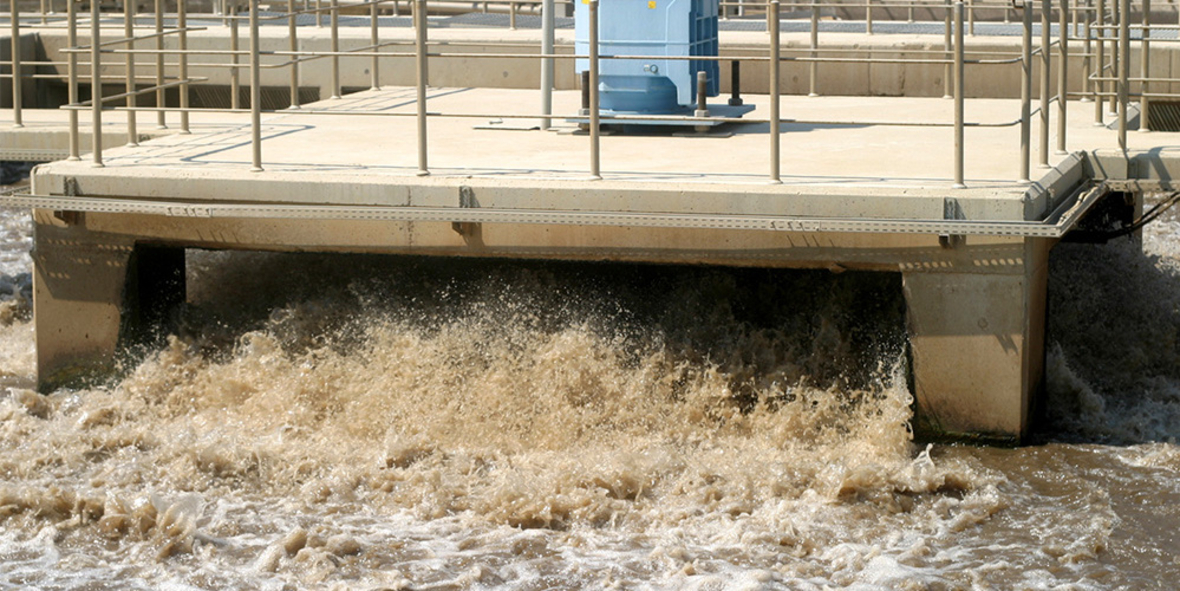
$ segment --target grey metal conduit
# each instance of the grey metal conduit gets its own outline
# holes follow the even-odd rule
[[[1149,98],[1150,86],[1149,76],[1150,66],[1150,15],[1151,5],[1150,0],[1143,0],[1142,21],[1142,36],[1140,56],[1141,74],[1142,79],[1140,91],[1140,120],[1139,131],[1144,132],[1150,132],[1150,102]]]
[[[552,114],[552,99],[554,83],[555,61],[552,57],[542,57],[541,62],[541,72],[540,76],[541,84],[541,108],[542,114],[547,116]],[[555,0],[544,0],[542,11],[542,55],[551,56],[554,52],[555,20]],[[549,118],[542,118],[539,125],[541,130],[548,130],[551,124]]]
[[[177,0],[177,13],[178,40],[180,52],[179,59],[179,71],[178,75],[181,82],[179,93],[180,117],[180,134],[190,134],[189,117],[189,93],[188,72],[187,37],[187,9],[186,0]]]
[[[1121,42],[1118,37],[1122,22],[1120,17],[1122,6],[1121,0],[1110,0],[1113,20],[1111,22],[1115,29],[1112,33],[1113,41],[1111,45],[1110,58],[1110,62],[1108,67],[1103,74],[1107,71],[1111,72],[1114,77],[1119,78],[1119,69],[1121,62],[1120,54],[1122,47]],[[1118,117],[1118,102],[1117,99],[1110,101],[1110,110],[1108,114],[1116,118]],[[1118,83],[1117,80],[1113,82],[1113,89],[1116,94],[1118,92],[1117,87]]]
[[[811,4],[810,51],[810,57],[814,59],[818,57],[819,5],[813,0]],[[809,96],[814,97],[818,96],[817,88],[818,70],[818,61],[811,61],[809,68]],[[775,22],[777,26],[778,21],[776,17]],[[779,29],[776,25],[775,30]]]
[[[379,48],[378,7],[377,2],[370,3],[370,44],[374,49],[375,53]],[[380,90],[379,61],[380,57],[373,55],[370,66],[371,70],[370,81],[372,90]]]
[[[944,66],[944,98],[953,98],[953,66],[952,13],[953,11],[952,0],[944,0],[944,42],[943,47],[946,63]]]
[[[21,72],[20,20],[18,0],[10,0],[10,27],[11,41],[10,45],[11,57],[12,84],[13,128],[23,128],[22,113],[22,91]]]
[[[1104,26],[1105,22],[1105,0],[1097,0],[1097,9],[1095,14],[1096,36],[1096,54],[1095,58],[1096,64],[1095,71],[1090,74],[1101,78],[1105,72],[1105,42],[1106,30]],[[1094,84],[1095,110],[1094,126],[1100,126],[1104,125],[1105,94],[1107,90],[1106,83],[1098,79]]]
[[[230,77],[230,101],[231,109],[236,110],[240,108],[240,69],[237,67],[239,63],[239,49],[240,45],[239,22],[238,18],[232,18],[229,23],[230,29],[230,58],[231,62]],[[230,5],[234,7],[236,14],[236,5]]]
[[[165,79],[165,66],[163,26],[163,0],[155,0],[155,27],[156,41],[155,45],[157,53],[155,62],[156,92],[156,105],[163,108],[166,104],[166,97],[163,87]],[[163,109],[157,112],[157,128],[166,129],[166,113]],[[72,3],[73,0],[66,0]]]
[[[340,78],[339,35],[339,7],[338,0],[331,0],[330,5],[330,46],[331,50],[334,54],[331,59],[331,65],[332,99],[338,99],[342,96]]]
[[[1092,74],[1092,64],[1091,19],[1089,15],[1089,10],[1092,0],[1085,0],[1086,15],[1083,19],[1082,30],[1083,45],[1081,102],[1092,100],[1092,96],[1086,96],[1093,91],[1093,84],[1090,78]],[[1079,12],[1075,10],[1075,15]]]

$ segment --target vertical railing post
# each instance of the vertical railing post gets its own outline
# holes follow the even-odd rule
[[[231,54],[230,58],[231,64],[230,73],[230,101],[231,109],[236,110],[240,108],[240,70],[239,65],[240,61],[237,53],[240,47],[239,20],[236,18],[237,14],[236,6],[231,4],[235,8],[233,16],[230,20],[229,24],[230,30],[230,46]]]
[[[177,0],[177,20],[179,48],[179,57],[178,55],[180,85],[179,94],[180,122],[181,134],[190,134],[189,117],[189,101],[190,103],[188,76],[187,9],[186,0]]]
[[[1126,135],[1127,131],[1129,86],[1130,52],[1130,0],[1119,0],[1120,9],[1119,22],[1119,34],[1118,45],[1119,49],[1118,74],[1118,130],[1119,146],[1125,153],[1127,149]]]
[[[779,27],[775,26],[769,30],[769,68],[768,72],[770,100],[769,113],[769,125],[771,142],[770,149],[770,183],[781,183],[780,168],[780,80],[780,36]],[[780,5],[779,0],[771,0],[768,9],[772,22],[778,24]]]
[[[1092,34],[1091,24],[1093,16],[1089,9],[1091,8],[1092,4],[1091,0],[1086,0],[1082,10],[1075,10],[1075,17],[1081,12],[1082,24],[1083,50],[1082,69],[1082,85],[1081,89],[1082,95],[1080,102],[1085,102],[1093,99],[1093,85],[1091,80],[1092,72],[1092,66],[1091,55],[1092,49],[1091,32]]]
[[[330,5],[330,42],[332,55],[331,62],[332,90],[331,99],[337,99],[341,98],[340,70],[339,43],[339,24],[338,19],[339,7],[338,0],[331,0]]]
[[[20,18],[18,0],[10,0],[11,67],[12,79],[12,99],[14,128],[23,128],[22,113],[22,89],[20,28],[19,24]]]
[[[126,118],[128,146],[138,146],[137,117],[135,110],[137,106],[136,85],[135,54],[130,52],[126,55],[125,64],[125,91],[127,95],[125,105],[127,109]],[[127,41],[127,50],[135,50],[134,31],[134,0],[124,0],[124,35]]]
[[[1058,118],[1057,123],[1057,144],[1056,153],[1060,155],[1066,154],[1067,111],[1068,97],[1068,80],[1069,66],[1068,62],[1069,18],[1068,0],[1061,0],[1059,7],[1059,26],[1058,53],[1059,57],[1058,72],[1057,109]]]
[[[299,64],[302,56],[292,55],[290,59],[289,104],[289,109],[296,109],[300,108],[299,84]],[[295,0],[288,0],[288,48],[290,52],[298,52],[297,20]]]
[[[510,26],[510,30],[517,30],[517,5],[515,1],[509,0]]]
[[[1150,91],[1150,18],[1151,4],[1150,0],[1143,0],[1142,29],[1142,37],[1140,54],[1141,76],[1143,80],[1140,85],[1140,122],[1139,131],[1144,132],[1150,131],[1150,99],[1147,95]]]
[[[157,120],[157,128],[166,129],[166,94],[163,86],[165,82],[165,58],[164,53],[165,43],[163,32],[164,5],[162,0],[155,0],[154,4],[155,57],[155,72]]]
[[[77,53],[71,52],[67,54],[68,102],[71,107],[68,112],[69,126],[69,161],[80,161],[80,138],[79,119],[77,107],[78,99],[78,88]],[[78,45],[77,40],[77,17],[75,0],[67,0],[67,46],[71,49],[76,49]]]
[[[954,114],[955,118],[954,127],[954,156],[955,160],[954,177],[954,188],[965,188],[964,171],[964,70],[965,55],[964,40],[964,17],[965,7],[963,1],[955,3],[954,74]]]
[[[1098,79],[1094,81],[1095,91],[1095,113],[1094,126],[1104,126],[1104,120],[1106,97],[1108,86],[1104,79],[1106,75],[1106,54],[1105,56],[1107,30],[1105,26],[1105,15],[1106,9],[1105,0],[1097,0],[1094,21],[1097,29],[1096,36],[1096,50],[1094,71]]]
[[[873,13],[872,9],[873,7],[872,0],[866,0],[865,30],[867,35],[874,35],[873,26]]]
[[[261,138],[261,94],[260,77],[261,73],[260,54],[260,37],[258,11],[258,0],[250,0],[249,22],[250,34],[250,74],[252,154],[252,172],[263,172],[262,162]]]
[[[554,58],[545,56],[541,60],[541,73],[540,77],[541,83],[541,110],[543,115],[548,116],[552,114],[553,81],[555,72]],[[546,56],[552,56],[554,51],[555,31],[555,0],[544,0],[542,7],[542,54]],[[546,117],[540,120],[540,130],[548,130],[551,125],[550,119]]]
[[[99,0],[91,0],[90,45],[90,52],[92,120],[92,161],[94,167],[103,167],[102,144],[102,99],[103,93],[101,75],[100,44],[101,42]]]
[[[379,26],[378,18],[379,14],[377,2],[373,2],[370,6],[370,42],[371,50],[374,54],[371,59],[371,90],[380,90],[379,62],[379,58],[376,54],[379,50],[380,41],[379,38]]]
[[[590,89],[589,94],[590,171],[591,179],[601,180],[600,155],[600,124],[599,101],[599,46],[598,31],[599,23],[598,16],[599,4],[598,0],[589,0],[589,81]]]
[[[427,27],[426,0],[414,0],[414,7],[413,14],[415,30],[416,74],[417,120],[418,176],[430,175],[427,160],[427,130],[426,91],[428,71],[426,50],[427,38]]]
[[[944,69],[944,98],[953,98],[952,80],[953,76],[952,67],[953,58],[952,21],[953,11],[952,0],[944,0],[944,58],[945,62]]]
[[[322,28],[323,24],[322,15],[322,0],[315,0],[315,23],[317,28]]]
[[[810,56],[812,60],[809,65],[809,96],[814,97],[818,96],[817,88],[818,68],[818,48],[819,10],[819,6],[816,0],[811,0],[810,46]]]
[[[1118,69],[1121,62],[1120,53],[1122,48],[1118,36],[1118,32],[1112,34],[1113,41],[1110,53],[1111,58],[1109,68],[1110,73],[1109,76],[1117,80],[1111,85],[1116,96],[1109,102],[1110,108],[1109,114],[1117,119],[1118,113],[1117,87]],[[1112,13],[1111,27],[1120,26],[1122,22],[1120,15],[1122,6],[1120,0],[1110,0],[1112,8]]]
[[[968,32],[973,38],[975,35],[975,15],[974,0],[967,0],[968,20]]]
[[[1021,64],[1022,68],[1021,85],[1021,128],[1020,181],[1026,183],[1031,182],[1030,174],[1031,146],[1031,98],[1032,76],[1032,24],[1033,0],[1022,0],[1022,49]]]
[[[1051,79],[1051,31],[1050,26],[1051,0],[1041,0],[1041,7],[1040,86],[1040,103],[1039,166],[1044,167],[1049,167],[1049,134],[1050,120],[1049,115]]]

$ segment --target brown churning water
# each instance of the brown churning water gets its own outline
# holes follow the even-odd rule
[[[1014,450],[912,444],[900,281],[897,275],[236,253],[190,253],[190,305],[178,315],[179,330],[127,364],[125,377],[90,389],[35,395],[32,324],[14,302],[0,334],[0,588],[517,589],[1169,589],[1180,576],[1180,449],[1174,439],[1180,432],[1180,224],[1170,221],[1150,228],[1145,256],[1127,244],[1059,246],[1053,257],[1049,413],[1037,446]],[[5,275],[27,272],[28,216],[6,211]]]

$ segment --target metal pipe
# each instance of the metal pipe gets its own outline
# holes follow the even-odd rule
[[[1118,77],[1118,68],[1121,61],[1120,52],[1122,48],[1121,43],[1117,38],[1118,32],[1114,31],[1111,35],[1116,37],[1112,44],[1110,53],[1111,59],[1109,69],[1116,78]],[[1110,0],[1112,5],[1113,19],[1112,24],[1121,28],[1121,4],[1120,0]],[[1111,101],[1109,114],[1117,118],[1118,105],[1116,100]],[[1117,94],[1117,80],[1114,83],[1114,90]]]
[[[1118,130],[1119,146],[1125,153],[1127,149],[1126,134],[1127,130],[1129,83],[1127,79],[1129,75],[1130,63],[1130,0],[1120,0],[1119,38],[1118,42],[1119,48],[1118,116]]]
[[[589,82],[590,90],[589,94],[590,138],[590,171],[591,179],[601,180],[600,161],[600,137],[599,88],[599,63],[598,16],[599,0],[589,0]]]
[[[427,160],[427,135],[426,88],[428,75],[426,50],[427,32],[426,0],[414,0],[414,7],[413,14],[415,30],[416,52],[417,139],[418,159],[418,176],[430,175]]]
[[[11,53],[12,89],[12,97],[14,128],[23,128],[22,113],[22,107],[21,58],[20,33],[19,20],[20,20],[18,0],[10,0],[10,15],[9,13],[11,35],[10,46]]]
[[[80,161],[80,136],[78,110],[69,109],[69,161]],[[77,55],[71,52],[67,57],[68,101],[69,105],[77,105],[78,98]],[[76,2],[72,0],[67,0],[67,46],[72,47],[77,47],[77,23]]]
[[[874,34],[873,27],[872,0],[866,0],[865,31],[868,36]]]
[[[179,29],[178,37],[180,53],[179,58],[179,70],[178,75],[182,83],[179,89],[180,122],[181,134],[190,134],[188,107],[189,109],[188,55],[184,52],[188,50],[187,40],[187,9],[186,0],[177,0],[177,25]]]
[[[330,0],[330,49],[335,54],[339,53],[339,41],[338,0]],[[331,99],[339,99],[341,96],[340,69],[340,56],[334,54],[331,59],[332,92]]]
[[[379,51],[378,4],[375,2],[370,5],[370,44],[375,53]],[[379,57],[374,55],[371,60],[371,90],[380,90],[379,63]]]
[[[1105,76],[1105,39],[1106,35],[1105,22],[1105,0],[1097,0],[1095,16],[1096,31],[1096,40],[1095,73],[1101,78]],[[1099,79],[1095,84],[1095,115],[1094,126],[1104,126],[1105,101],[1105,95],[1108,90],[1107,83]]]
[[[1150,16],[1151,4],[1150,0],[1143,0],[1142,29],[1142,39],[1140,53],[1141,76],[1142,80],[1140,92],[1140,120],[1139,131],[1144,132],[1150,131],[1150,101],[1148,97],[1150,90],[1149,72],[1150,68]]]
[[[1068,57],[1069,30],[1068,23],[1069,15],[1068,0],[1063,0],[1058,8],[1059,16],[1059,28],[1058,51],[1059,56],[1058,71],[1057,112],[1057,146],[1056,153],[1062,155],[1066,154],[1066,139],[1068,91],[1067,87],[1069,70]]]
[[[260,62],[260,41],[258,11],[258,0],[250,0],[250,16],[249,20],[250,34],[250,69],[252,152],[252,172],[263,172],[262,164],[261,137],[261,96],[260,77],[261,73]]]
[[[964,39],[964,3],[960,1],[955,3],[955,32],[954,99],[955,129],[954,133],[955,165],[954,173],[955,175],[954,188],[966,188],[964,180]]]
[[[744,104],[741,96],[741,64],[740,60],[731,60],[731,95],[728,101],[728,105],[733,106],[741,106]]]
[[[91,0],[90,44],[91,72],[92,133],[92,151],[94,167],[102,167],[102,95],[100,51],[101,32],[100,27],[99,0]]]
[[[770,149],[770,182],[776,184],[781,183],[780,170],[780,91],[779,85],[780,63],[780,36],[778,27],[773,27],[770,31],[769,50],[770,54],[768,78],[770,88],[769,123],[771,144]],[[780,5],[779,0],[771,0],[768,10],[773,22],[778,22]]]
[[[300,108],[299,84],[299,60],[291,60],[290,67],[289,94],[289,108],[294,109]],[[288,9],[289,13],[288,18],[288,43],[290,51],[298,51],[297,24],[297,18],[295,14],[295,0],[288,0]]]
[[[509,15],[510,19],[509,26],[510,30],[517,30],[517,6],[516,2],[509,1]]]
[[[699,117],[708,117],[707,103],[708,83],[708,76],[706,71],[697,71],[697,87],[696,91],[697,107],[694,116]]]
[[[945,58],[947,62],[944,66],[944,98],[952,98],[953,94],[952,83],[953,74],[952,69],[953,65],[952,44],[952,0],[944,0],[945,5],[944,14],[944,48]]]
[[[316,28],[322,28],[323,24],[322,0],[315,0],[315,8]]]
[[[590,99],[590,72],[588,68],[587,70],[581,72],[580,87],[581,103],[581,109],[580,113],[584,115],[589,115]]]
[[[166,104],[166,94],[163,86],[165,78],[165,67],[163,21],[164,11],[163,0],[155,0],[154,4],[155,16],[154,21],[156,38],[155,48],[157,52],[155,63],[156,106],[160,108],[157,114],[157,129],[166,129],[166,113],[163,108]],[[68,3],[75,0],[67,0]]]
[[[238,51],[240,46],[239,27],[239,19],[233,18],[230,24],[230,37],[231,63],[234,67],[230,68],[230,100],[231,108],[235,110],[240,109],[240,70],[237,66],[239,63],[239,58]]]
[[[1051,49],[1050,26],[1051,0],[1041,0],[1041,34],[1040,59],[1041,66],[1040,77],[1040,106],[1039,163],[1041,167],[1049,167],[1049,128],[1050,124],[1049,115],[1051,68]]]
[[[975,15],[974,0],[967,0],[968,9],[968,31],[971,36],[975,36]]]
[[[555,62],[552,57],[543,57],[541,61],[541,110],[543,115],[551,115],[555,68]],[[555,25],[555,0],[544,0],[542,8],[542,53],[547,56],[552,55],[554,51]],[[550,129],[551,123],[548,118],[540,119],[540,130]]]
[[[810,57],[814,58],[818,58],[818,44],[819,4],[814,0],[811,3],[812,8],[811,15],[810,38]],[[809,67],[809,96],[814,97],[818,96],[817,90],[818,68],[818,62],[812,61]]]
[[[1022,4],[1022,54],[1021,65],[1022,71],[1021,82],[1020,161],[1020,182],[1031,183],[1030,173],[1031,115],[1032,58],[1032,0],[1025,0]]]
[[[127,95],[124,103],[127,108],[126,119],[128,141],[127,146],[138,146],[138,139],[136,114],[134,110],[137,106],[135,75],[135,54],[130,52],[125,55],[125,91]],[[131,50],[135,50],[134,31],[134,0],[124,0],[123,7],[124,35],[127,40],[127,47]]]

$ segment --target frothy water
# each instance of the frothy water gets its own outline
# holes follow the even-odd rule
[[[89,389],[35,395],[32,324],[15,313],[0,329],[0,587],[95,589],[289,588],[364,589],[1168,589],[1180,573],[1180,446],[1180,366],[1175,358],[1180,317],[1180,224],[1169,220],[1148,229],[1144,255],[1130,244],[1060,245],[1052,262],[1049,400],[1040,445],[1014,450],[912,444],[900,281],[897,275],[236,253],[190,252],[190,304],[178,315],[178,331],[129,364],[124,378]],[[28,271],[28,215],[6,211],[0,225],[10,236],[0,256],[10,277]]]

